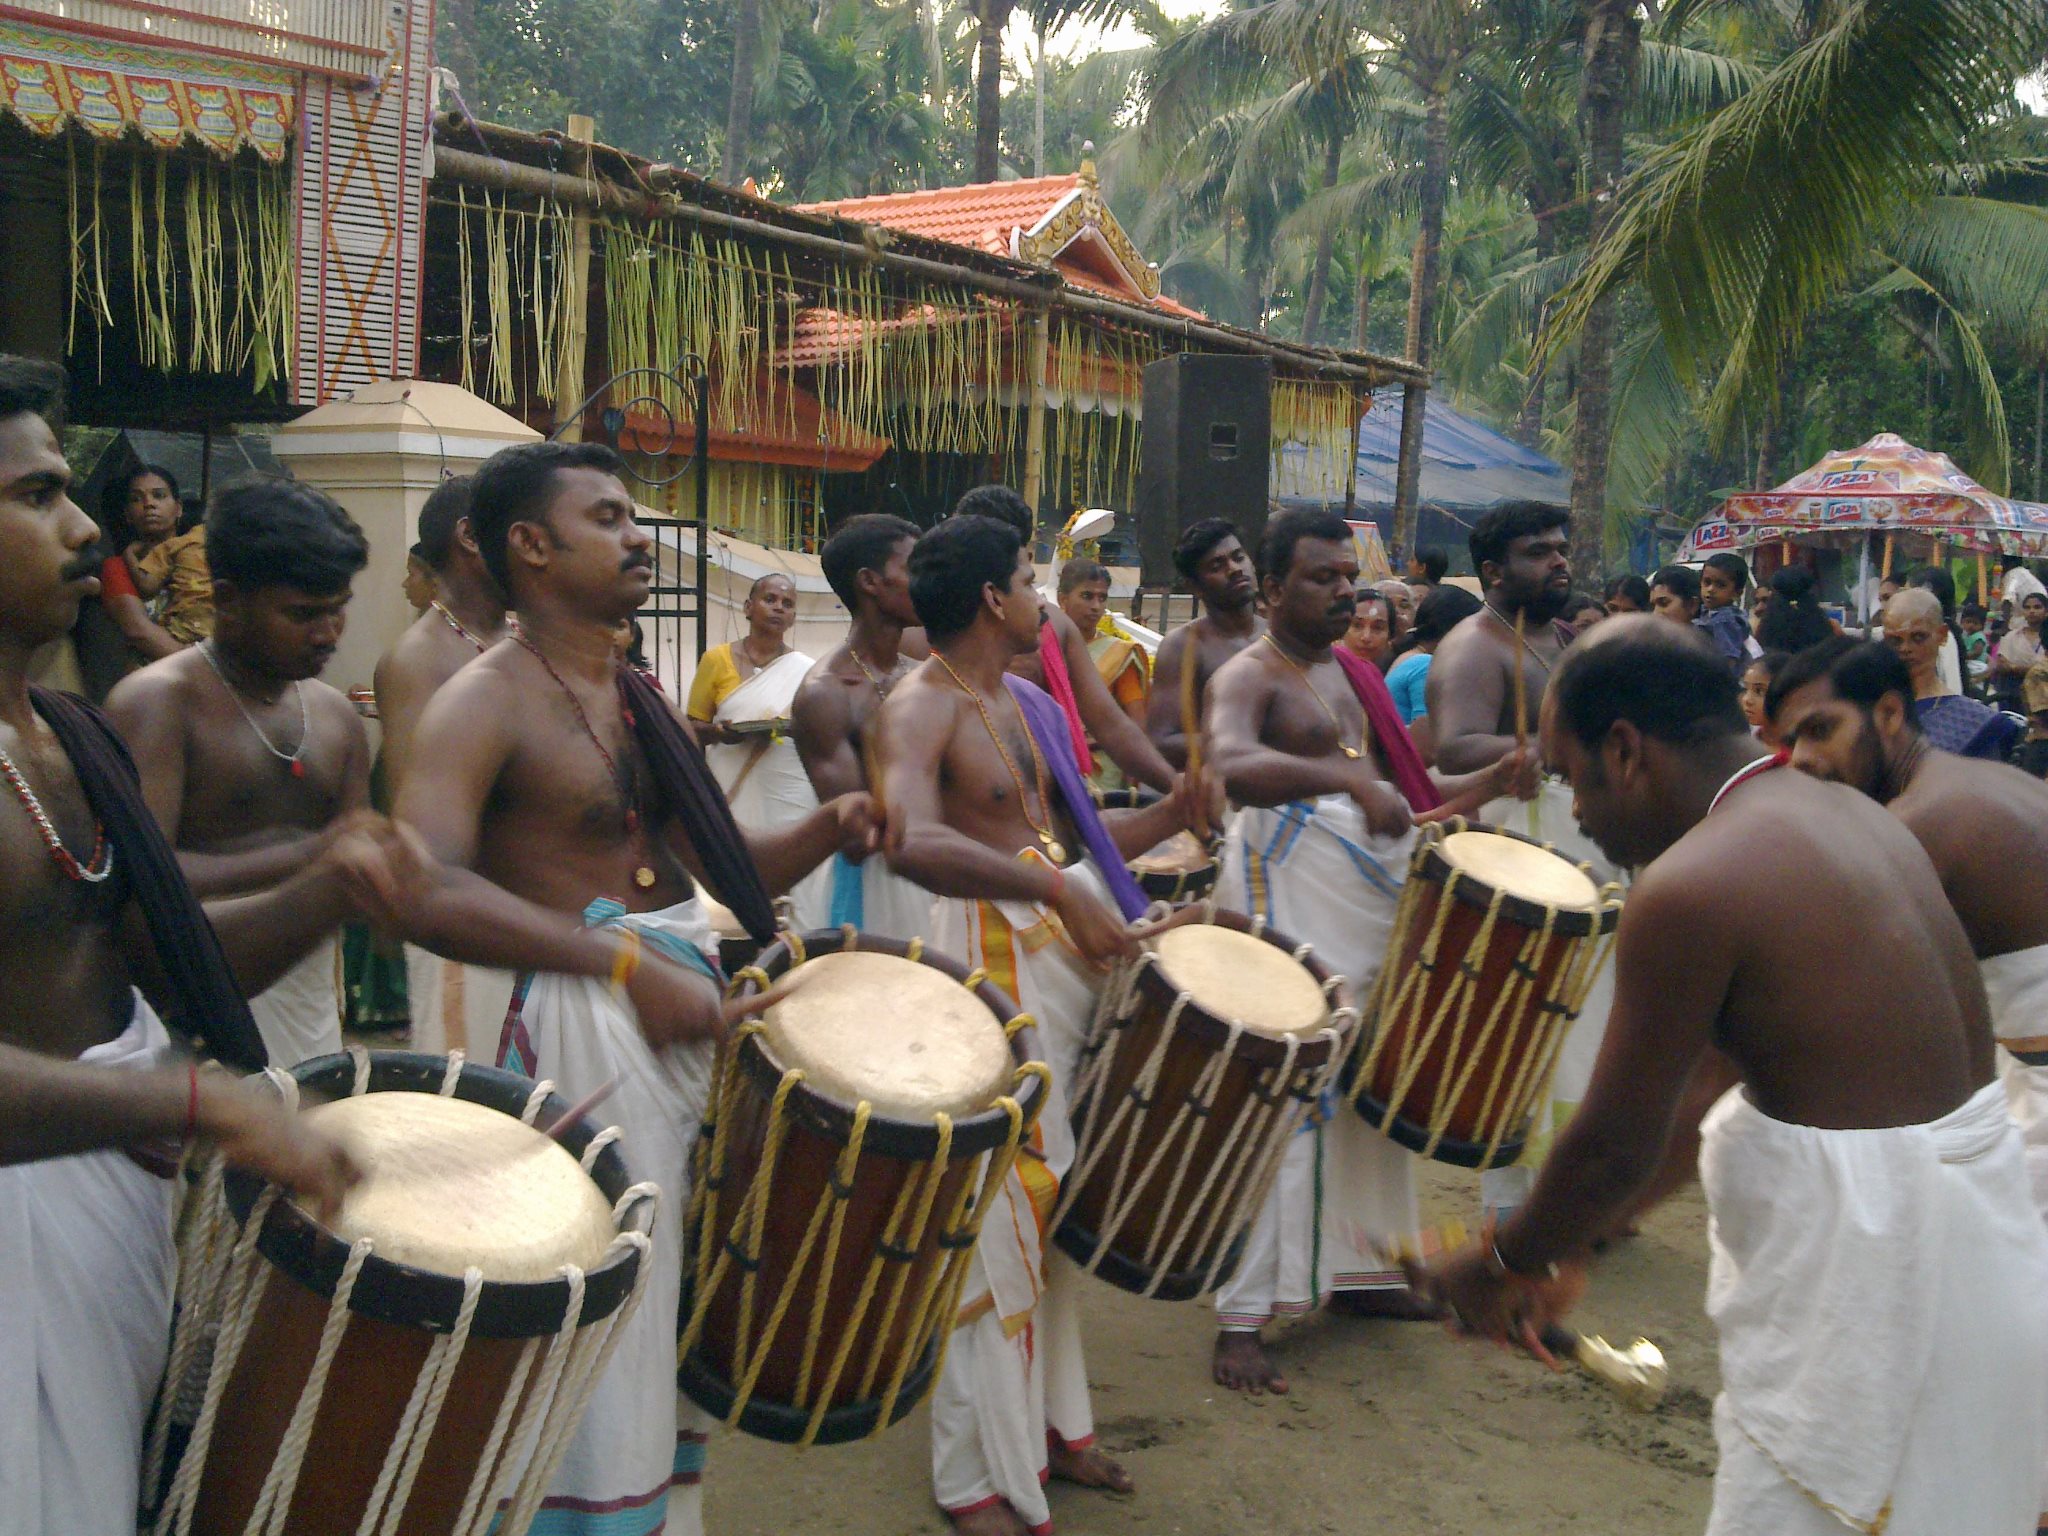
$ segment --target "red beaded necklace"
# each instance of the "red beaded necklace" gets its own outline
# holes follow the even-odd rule
[[[0,750],[0,774],[12,788],[36,826],[54,862],[69,879],[91,883],[103,882],[112,873],[113,850],[106,837],[103,825],[95,818],[95,844],[89,864],[82,866],[64,846],[56,829],[33,790],[8,754]]]

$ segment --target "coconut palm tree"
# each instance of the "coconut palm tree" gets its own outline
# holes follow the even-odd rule
[[[1807,35],[1733,104],[1648,156],[1623,189],[1580,274],[1561,298],[1551,345],[1579,336],[1613,295],[1632,286],[1649,304],[1679,381],[1703,389],[1707,425],[1719,435],[1745,412],[1754,419],[1773,395],[1805,329],[1825,307],[1859,290],[1880,298],[1917,294],[1953,319],[1966,380],[1982,400],[1980,479],[2002,485],[2008,458],[2003,408],[1970,308],[2025,327],[2048,291],[2040,211],[1949,193],[1945,175],[2010,108],[2011,87],[2041,59],[2045,18],[2027,0],[1845,0],[1806,8]],[[1681,0],[1666,10],[1664,25],[1680,27],[1706,7]]]

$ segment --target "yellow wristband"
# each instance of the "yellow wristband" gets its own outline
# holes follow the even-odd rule
[[[610,977],[610,985],[616,992],[628,985],[636,974],[640,964],[642,949],[642,938],[636,929],[622,928],[617,931],[620,941],[615,951]]]

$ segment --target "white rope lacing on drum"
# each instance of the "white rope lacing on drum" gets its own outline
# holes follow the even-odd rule
[[[231,1250],[226,1272],[213,1294],[216,1301],[214,1319],[219,1335],[201,1409],[156,1528],[159,1533],[188,1536],[196,1506],[199,1474],[204,1465],[224,1391],[238,1359],[270,1272],[268,1264],[257,1263],[256,1246],[266,1216],[279,1195],[274,1186],[261,1193]],[[224,1200],[216,1212],[222,1224],[229,1220]]]
[[[174,1419],[195,1420],[203,1401],[206,1362],[210,1360],[219,1331],[217,1294],[228,1270],[218,1259],[227,1226],[218,1216],[224,1204],[224,1161],[216,1156],[207,1160],[178,1245],[178,1270],[189,1288],[180,1299],[165,1375],[146,1452],[141,1488],[146,1507],[162,1482],[169,1433]],[[179,1413],[189,1397],[196,1398],[187,1414]]]
[[[618,1140],[621,1133],[616,1125],[605,1128],[592,1137],[581,1158],[581,1166],[586,1173],[591,1171],[604,1149]]]
[[[454,1529],[463,1536],[518,1536],[530,1523],[627,1322],[643,1297],[652,1267],[651,1242],[643,1230],[617,1232],[603,1262],[630,1248],[635,1255],[632,1286],[621,1306],[601,1322],[582,1328],[586,1275],[572,1266],[562,1268],[567,1300],[557,1331],[528,1340],[499,1406]],[[155,1522],[157,1536],[190,1536],[221,1408],[259,1311],[273,1267],[258,1251],[259,1237],[281,1193],[265,1186],[238,1233],[224,1191],[222,1158],[214,1153],[202,1178],[195,1218],[181,1245],[184,1294],[148,1458],[149,1489],[161,1478],[170,1405],[180,1381],[196,1367],[205,1371],[203,1396],[188,1448]],[[451,1330],[431,1345],[356,1529],[359,1536],[396,1536],[461,1366],[485,1281],[474,1266],[462,1276],[463,1298]],[[365,1238],[353,1244],[333,1292],[313,1362],[248,1520],[244,1536],[284,1536],[332,1367],[347,1330],[350,1297],[373,1246]],[[613,1205],[614,1221],[623,1224],[633,1206],[660,1197],[657,1185],[642,1183],[629,1187]],[[516,1465],[523,1468],[502,1519],[492,1493]],[[274,1071],[271,1076],[288,1102],[296,1101],[296,1080]],[[542,1083],[528,1101],[529,1120],[552,1089]],[[216,1336],[210,1370],[201,1355],[203,1341]],[[367,1090],[366,1056],[358,1056],[357,1085]],[[548,1346],[536,1380],[533,1367]]]
[[[357,1536],[394,1536],[424,1455],[436,1428],[452,1380],[469,1336],[482,1286],[482,1270],[471,1265],[463,1275],[464,1294],[453,1329],[431,1345],[357,1527]]]
[[[303,1385],[285,1434],[259,1493],[247,1527],[248,1536],[283,1536],[329,1371],[350,1317],[346,1301],[374,1245],[367,1237],[352,1244],[337,1284],[311,1369]]]
[[[543,1079],[536,1083],[529,1094],[519,1117],[524,1124],[533,1125],[541,1109],[556,1089],[553,1080]]]
[[[466,1053],[459,1048],[448,1052],[441,1085],[438,1092],[441,1097],[453,1097],[464,1068]]]
[[[371,1066],[369,1051],[360,1045],[349,1045],[346,1050],[354,1065],[354,1072],[350,1096],[361,1096],[368,1092]]]

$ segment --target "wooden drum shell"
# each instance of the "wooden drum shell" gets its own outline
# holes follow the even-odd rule
[[[912,1332],[922,1304],[957,1247],[944,1236],[947,1219],[964,1198],[970,1208],[981,1191],[986,1157],[1008,1144],[1010,1118],[999,1106],[956,1121],[924,1233],[907,1258],[890,1260],[868,1300],[846,1363],[817,1416],[816,1399],[804,1391],[806,1346],[817,1304],[830,1217],[805,1258],[801,1252],[813,1214],[833,1192],[856,1119],[852,1110],[799,1084],[790,1090],[757,1254],[752,1319],[743,1317],[744,1247],[732,1229],[762,1167],[783,1070],[756,1033],[721,1057],[712,1113],[717,1113],[727,1072],[740,1075],[729,1126],[707,1116],[693,1156],[693,1203],[684,1234],[683,1324],[694,1320],[700,1276],[710,1273],[720,1247],[733,1259],[703,1305],[703,1322],[679,1362],[678,1385],[699,1407],[753,1435],[785,1443],[842,1443],[867,1437],[908,1414],[931,1389],[950,1318],[919,1348]],[[935,1127],[872,1114],[848,1191],[838,1207],[838,1255],[825,1289],[825,1329],[815,1345],[808,1380],[813,1391],[823,1386],[859,1305],[870,1259],[879,1249],[907,1186],[926,1183],[939,1143]],[[758,970],[773,982],[804,958],[839,952],[849,941],[840,929],[780,939],[761,954]],[[759,1334],[801,1257],[802,1271],[749,1393],[742,1403],[741,1339],[760,1347]],[[964,982],[965,967],[902,943],[857,934],[852,942],[861,950],[914,958]],[[1044,1082],[1033,1074],[1014,1091],[1027,1133],[1043,1103]],[[1015,1017],[1016,1007],[998,988],[982,981],[975,992],[999,1022]],[[1014,1066],[1038,1059],[1036,1033],[1026,1026],[1009,1039]],[[917,1348],[892,1403],[883,1400],[896,1365]],[[763,990],[754,975],[735,980],[739,993]],[[900,1279],[900,1294],[886,1330],[879,1325]],[[911,1191],[912,1215],[927,1191]]]
[[[453,1330],[464,1288],[463,1280],[376,1258],[373,1251],[356,1278],[283,1528],[295,1532],[354,1531],[359,1525],[435,1341]],[[350,1248],[295,1205],[279,1197],[269,1204],[256,1243],[261,1295],[221,1398],[191,1506],[196,1536],[236,1536],[245,1530],[310,1375]],[[400,1536],[441,1536],[453,1529],[526,1348],[540,1340],[510,1421],[516,1430],[541,1374],[541,1362],[568,1306],[569,1287],[557,1280],[537,1283],[483,1283],[471,1326],[396,1530]],[[396,1051],[369,1053],[367,1091],[438,1092],[448,1070],[445,1057]],[[640,1255],[616,1250],[587,1274],[577,1326],[586,1328],[617,1311],[631,1296]],[[461,1067],[455,1094],[518,1118],[537,1085],[515,1074],[474,1064]],[[317,1057],[292,1072],[304,1093],[317,1097],[349,1096],[357,1067],[352,1055]],[[607,1197],[616,1202],[633,1182],[616,1145],[601,1149],[589,1173]],[[224,1185],[228,1208],[244,1231],[266,1186],[251,1175],[229,1172]],[[587,1117],[561,1132],[563,1146],[580,1158],[599,1130]],[[533,1120],[553,1125],[571,1106],[551,1092]]]
[[[1082,1061],[1114,1045],[1114,1056],[1101,1082],[1084,1090],[1070,1110],[1078,1144],[1086,1134],[1092,1105],[1105,1127],[1078,1147],[1054,1240],[1075,1262],[1123,1289],[1165,1300],[1186,1300],[1230,1276],[1242,1251],[1244,1232],[1217,1225],[1204,1238],[1205,1212],[1190,1209],[1235,1197],[1231,1169],[1205,1188],[1206,1174],[1223,1157],[1242,1158],[1250,1150],[1241,1143],[1226,1152],[1235,1126],[1258,1106],[1291,1096],[1311,1111],[1334,1047],[1329,1035],[1308,1034],[1295,1049],[1290,1069],[1286,1043],[1267,1035],[1241,1030],[1207,1110],[1175,1128],[1174,1121],[1218,1053],[1230,1047],[1231,1027],[1191,1002],[1181,1010],[1150,1101],[1110,1129],[1107,1116],[1128,1098],[1165,1032],[1179,993],[1154,962],[1137,975],[1135,1007],[1129,1019],[1108,1021],[1107,1035],[1091,1041]],[[1115,1168],[1141,1170],[1157,1153],[1157,1161],[1105,1248],[1101,1235],[1116,1202],[1129,1194],[1115,1189]],[[1291,956],[1301,946],[1235,912],[1217,910],[1209,916],[1216,925],[1264,937]],[[1163,1276],[1155,1256],[1186,1224],[1186,1234]],[[1332,973],[1311,953],[1301,959],[1318,984],[1327,988]],[[1348,994],[1331,998],[1333,1010],[1348,1006]],[[1175,1169],[1188,1169],[1174,1188]]]
[[[1453,867],[1433,840],[1418,847],[1403,896],[1401,915],[1344,1081],[1357,1113],[1402,1146],[1440,1161],[1476,1170],[1509,1165],[1520,1158],[1538,1098],[1548,1090],[1557,1053],[1579,1010],[1558,1000],[1574,969],[1588,979],[1595,960],[1587,947],[1604,945],[1617,920],[1618,904],[1603,896],[1595,910],[1550,910],[1515,895],[1503,895],[1483,952],[1478,946],[1495,893],[1486,883]],[[1485,831],[1539,847],[1548,846],[1504,829],[1459,824],[1451,830]],[[1422,1038],[1452,993],[1461,992],[1426,1044]],[[1502,993],[1512,986],[1521,993],[1493,1017]],[[1440,1130],[1433,1127],[1447,1096],[1454,1096]],[[1485,1031],[1476,1050],[1467,1045]]]

